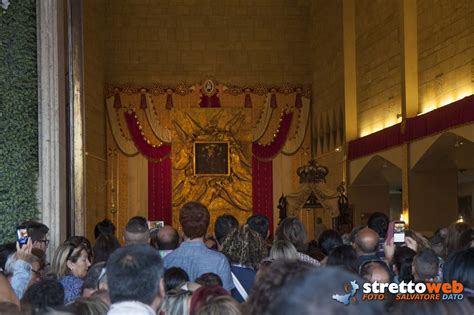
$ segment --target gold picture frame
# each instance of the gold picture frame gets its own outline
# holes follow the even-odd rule
[[[230,176],[230,146],[228,141],[195,141],[193,146],[194,174],[196,176]]]

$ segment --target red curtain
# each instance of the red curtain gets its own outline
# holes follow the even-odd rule
[[[150,144],[143,135],[139,127],[139,122],[135,114],[126,112],[125,116],[129,130],[135,145],[139,151],[148,159],[148,220],[158,220],[163,221],[167,224],[171,224],[172,218],[172,198],[171,175],[171,160],[169,156],[171,152],[171,145],[167,144],[163,144],[157,147]]]
[[[260,159],[273,159],[281,150],[285,143],[287,139],[288,133],[290,128],[293,115],[293,112],[286,112],[288,113],[283,113],[278,131],[270,144],[266,145],[259,144],[258,142],[252,142],[252,149],[253,155]]]
[[[460,125],[474,121],[474,95],[467,97],[448,105],[422,115],[407,119],[407,126],[405,135],[406,141],[410,141],[448,129]]]
[[[347,159],[351,160],[399,145],[403,143],[412,141],[422,137],[428,136],[456,126],[467,123],[474,122],[474,95],[471,95],[455,102],[419,116],[407,119],[404,134],[400,123],[367,136],[349,142],[348,147],[349,151]]]
[[[349,151],[348,158],[350,160],[363,156],[368,155],[374,152],[380,151],[403,143],[401,132],[401,124],[397,124],[369,135],[349,142],[348,147]]]
[[[253,156],[252,161],[252,187],[253,209],[253,214],[258,214],[265,215],[270,221],[270,231],[273,231],[273,193],[272,160],[268,161],[262,161]]]
[[[163,221],[169,226],[172,222],[172,207],[171,170],[171,160],[169,157],[159,162],[148,161],[148,214],[149,220],[154,220]]]
[[[135,145],[140,152],[148,159],[155,160],[153,161],[158,162],[162,159],[170,155],[171,151],[171,145],[163,144],[160,146],[155,146],[151,145],[143,135],[141,129],[140,131],[139,122],[136,116],[133,112],[124,112],[127,123],[127,125]]]
[[[293,115],[292,111],[287,113],[283,113],[278,131],[273,140],[270,144],[266,145],[259,144],[258,142],[253,142],[252,147],[253,156],[252,159],[252,183],[253,213],[267,216],[270,221],[270,231],[273,231],[273,188],[272,159],[278,154],[279,154],[287,139],[290,128]]]

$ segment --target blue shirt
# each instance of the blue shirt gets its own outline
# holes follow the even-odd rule
[[[164,258],[164,264],[165,268],[178,267],[186,271],[191,281],[193,281],[201,275],[210,272],[217,274],[221,279],[223,283],[223,287],[230,292],[234,288],[229,263],[226,257],[221,253],[208,249],[202,241],[185,241],[176,249]]]
[[[62,285],[64,289],[64,304],[68,304],[68,303],[72,302],[81,296],[82,291],[83,281],[82,279],[73,275],[67,275],[58,279],[58,280]]]

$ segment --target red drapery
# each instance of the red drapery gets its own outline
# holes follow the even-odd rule
[[[148,159],[148,220],[158,220],[163,221],[167,224],[171,224],[172,218],[172,205],[171,170],[171,161],[169,156],[171,152],[171,145],[167,144],[163,144],[160,146],[152,146],[143,135],[140,129],[138,119],[134,113],[125,112],[125,116],[129,130],[135,145],[139,151]]]
[[[471,95],[448,105],[419,116],[407,119],[404,132],[402,134],[402,124],[398,124],[361,138],[349,142],[348,149],[349,147],[348,159],[351,160],[368,155],[408,142],[443,131],[450,128],[474,121],[474,95]]]
[[[293,113],[291,112],[284,112],[282,116],[278,130],[276,134],[271,143],[267,145],[263,145],[257,142],[252,142],[252,149],[253,155],[262,160],[272,159],[280,152],[286,141],[291,124]]]
[[[254,156],[252,159],[252,187],[253,209],[253,214],[258,214],[265,215],[270,221],[270,231],[273,231],[273,186],[272,161],[260,161]]]
[[[171,160],[169,157],[157,163],[150,161],[148,163],[148,214],[149,220],[157,221],[164,221],[166,225],[171,225],[172,221],[172,216],[171,211],[172,207],[171,170]]]
[[[351,160],[363,156],[368,155],[374,152],[380,151],[403,143],[401,132],[401,123],[395,125],[379,131],[364,137],[349,142],[349,150],[348,159]]]
[[[265,215],[270,221],[270,231],[273,231],[273,185],[272,160],[282,149],[286,141],[291,124],[293,114],[292,112],[282,113],[279,129],[273,140],[270,144],[266,145],[259,144],[258,142],[253,142],[252,147],[253,156],[252,159],[252,183],[253,213]]]
[[[127,123],[128,128],[137,149],[148,159],[155,160],[153,161],[158,162],[169,155],[171,152],[171,145],[163,144],[160,146],[155,146],[151,145],[143,135],[140,129],[139,122],[136,116],[133,112],[125,112],[125,116]]]
[[[216,90],[216,92],[214,95],[210,96],[203,94],[201,89],[201,93],[199,106],[203,108],[209,107],[214,108],[222,107],[221,106],[219,96],[219,90]]]

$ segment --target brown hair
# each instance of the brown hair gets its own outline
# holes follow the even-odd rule
[[[198,202],[188,202],[180,209],[179,220],[182,227],[184,233],[188,238],[193,239],[203,237],[206,233],[209,224],[210,218],[209,212],[207,208],[202,204]]]
[[[303,261],[287,260],[277,260],[270,264],[270,266],[266,268],[265,272],[261,273],[253,286],[247,302],[248,309],[247,314],[256,315],[268,314],[268,308],[278,295],[280,289],[284,287],[293,280],[303,276],[304,273],[308,271],[313,270],[313,266]]]
[[[283,220],[278,227],[276,233],[276,239],[281,240],[286,240],[292,243],[299,252],[304,252],[307,248],[307,237],[305,229],[301,221],[294,217],[288,217]]]
[[[470,239],[466,239],[466,238],[461,236],[468,234],[471,235],[471,226],[466,223],[452,223],[448,228],[446,243],[447,256],[455,252],[469,247],[470,243]]]
[[[260,262],[266,255],[266,247],[263,240],[259,234],[251,229],[247,224],[231,231],[229,235],[224,240],[222,246],[222,253],[226,255],[232,263],[237,263],[241,265],[255,269],[257,269]]]

